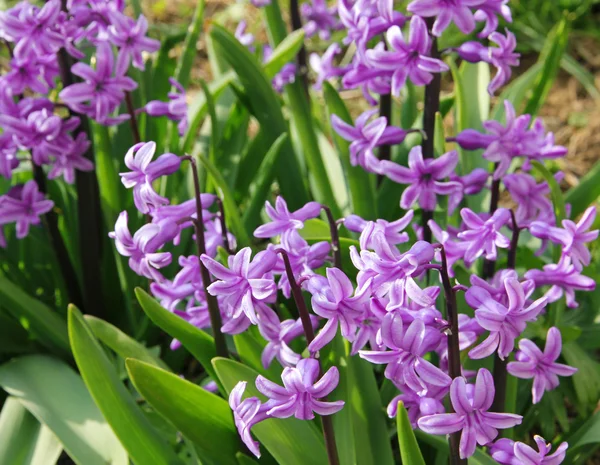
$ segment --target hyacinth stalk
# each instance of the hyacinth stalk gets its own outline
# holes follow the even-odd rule
[[[216,298],[211,294],[207,290],[211,283],[210,273],[204,264],[200,259],[200,267],[201,277],[205,292],[215,345],[217,355],[223,357],[229,357],[226,341],[224,335],[221,330],[222,325],[222,321],[218,303]],[[196,161],[190,156],[187,155],[181,158],[188,161],[191,165],[194,188],[196,211],[197,216],[194,222],[197,249],[199,258],[206,254],[206,246],[204,230],[203,211],[201,201],[201,193]]]

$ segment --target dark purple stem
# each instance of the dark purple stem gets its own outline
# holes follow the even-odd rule
[[[207,289],[211,282],[209,271],[204,265],[200,259],[200,270],[212,328],[216,351],[217,355],[226,358],[229,356],[224,334],[221,332],[222,322],[217,299],[209,293]],[[200,186],[197,169],[196,161],[190,156],[187,155],[181,158],[190,162],[192,169],[192,174],[194,186],[197,218],[194,222],[196,237],[196,242],[199,259],[206,252],[203,216],[202,211]]]
[[[456,291],[451,284],[448,269],[447,259],[444,247],[440,246],[441,259],[442,263],[440,273],[445,294],[446,302],[446,318],[449,322],[448,335],[448,366],[449,374],[452,379],[462,376],[460,357],[459,340],[458,311],[456,296]],[[450,463],[454,465],[467,465],[467,459],[461,459],[459,454],[460,432],[450,434],[449,442],[450,448]]]
[[[134,143],[137,144],[141,142],[141,138],[138,125],[137,118],[133,102],[131,92],[125,92],[125,100],[128,112],[130,116],[129,120],[132,132]]]
[[[342,260],[340,243],[338,230],[336,222],[329,207],[321,204],[321,208],[325,211],[328,221],[330,228],[330,232],[332,241],[332,245],[334,257],[334,266],[342,271]]]
[[[222,232],[221,230],[223,244],[224,248],[228,254],[232,254],[232,252],[229,241],[228,236],[228,232],[226,224],[226,219],[224,207],[222,200],[218,196],[216,200],[218,206],[219,212],[219,216]]]
[[[293,273],[287,252],[281,248],[275,251],[280,254],[283,259],[288,280],[290,284],[292,295],[298,309],[308,346],[314,340],[315,334],[307,307],[303,297],[301,289],[296,280]],[[335,435],[331,416],[325,415],[321,417],[323,429],[323,433],[329,462],[330,465],[340,465],[339,458],[335,441]],[[320,366],[320,371],[322,374],[322,369]]]
[[[512,269],[516,269],[516,263],[518,244],[519,237],[520,233],[520,229],[517,223],[514,211],[512,209],[510,210],[513,229],[513,233],[511,239],[508,255],[507,262],[507,268]]]
[[[308,95],[307,56],[305,45],[303,44],[297,55],[297,63],[298,69],[297,71],[301,79],[305,91]],[[298,0],[290,0],[290,15],[292,30],[299,30],[303,28]]]

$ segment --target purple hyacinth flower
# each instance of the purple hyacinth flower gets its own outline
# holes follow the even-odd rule
[[[328,321],[309,345],[309,352],[314,353],[320,350],[326,345],[333,340],[339,327],[343,337],[350,342],[354,341],[359,322],[369,304],[368,287],[355,290],[349,278],[339,268],[326,268],[327,282],[319,292],[313,293],[311,303],[314,313]]]
[[[367,62],[379,69],[393,71],[392,80],[392,94],[398,96],[408,78],[416,85],[421,86],[429,84],[433,79],[432,73],[440,73],[449,69],[447,65],[441,60],[429,57],[431,42],[425,21],[418,16],[413,16],[410,22],[410,29],[408,43],[404,39],[401,29],[397,26],[393,26],[387,31],[386,36],[392,51],[373,49],[366,52]]]
[[[470,245],[469,243],[458,239],[457,235],[459,231],[449,226],[446,230],[442,230],[440,226],[432,220],[428,220],[428,225],[432,232],[433,237],[442,245],[444,246],[448,267],[449,276],[454,277],[453,265],[457,262],[464,259],[465,254]],[[441,261],[441,257],[438,257],[438,261]]]
[[[153,223],[143,225],[132,237],[128,227],[128,216],[127,211],[122,211],[116,222],[114,231],[109,233],[109,237],[115,240],[115,246],[120,254],[129,258],[129,267],[137,274],[156,281],[161,282],[165,279],[158,270],[170,264],[172,259],[171,252],[158,252],[165,244],[173,240],[178,231],[177,225],[172,221],[164,220],[157,224]]]
[[[519,341],[519,350],[515,356],[516,361],[508,363],[507,369],[510,374],[516,377],[524,379],[534,379],[532,391],[533,403],[536,404],[540,401],[545,391],[549,391],[555,389],[559,384],[558,376],[571,376],[578,371],[576,368],[555,362],[561,354],[562,344],[561,332],[556,327],[552,327],[548,331],[546,339],[546,345],[543,353],[531,340],[523,339]]]
[[[401,208],[408,209],[417,201],[423,210],[434,211],[437,204],[437,195],[454,195],[462,193],[462,185],[454,181],[444,181],[455,169],[458,162],[458,153],[454,150],[434,159],[423,159],[422,146],[414,146],[409,153],[408,168],[387,160],[381,162],[381,172],[394,181],[403,184],[410,184],[404,191],[400,201]]]
[[[546,443],[545,439],[537,434],[534,438],[538,451],[526,444],[521,442],[516,442],[507,438],[502,438],[489,447],[490,454],[495,461],[503,465],[558,465],[564,462],[568,445],[565,441],[559,445],[553,454],[550,454],[552,446],[551,443]]]
[[[256,51],[254,45],[255,38],[252,33],[246,32],[247,24],[245,20],[241,20],[238,24],[235,30],[234,36],[238,41],[252,52]]]
[[[260,400],[256,397],[252,397],[241,400],[247,384],[245,381],[239,381],[229,394],[229,405],[233,412],[235,424],[241,439],[251,452],[259,459],[260,455],[259,443],[253,440],[251,434],[251,428],[258,423],[268,418],[267,411],[269,407],[267,404],[262,404]]]
[[[514,52],[517,45],[515,35],[506,30],[506,37],[496,31],[489,36],[489,40],[499,45],[489,49],[488,62],[497,68],[497,72],[488,86],[488,94],[493,95],[503,85],[507,83],[511,76],[511,67],[519,66],[519,60],[520,54]]]
[[[407,411],[409,420],[413,428],[416,429],[418,420],[425,416],[445,413],[445,409],[442,400],[448,391],[448,387],[430,389],[426,395],[420,396],[409,388],[405,387],[400,387],[403,392],[392,399],[388,405],[387,409],[387,413],[390,418],[396,418],[397,412],[398,402],[402,402]]]
[[[378,219],[374,221],[367,221],[356,215],[350,215],[344,219],[344,225],[350,231],[361,233],[360,238],[360,249],[373,249],[375,245],[375,236],[382,235],[391,246],[407,242],[409,239],[408,233],[403,231],[410,223],[414,216],[414,210],[408,210],[404,216],[396,221],[390,222],[382,219]]]
[[[463,208],[460,212],[465,227],[464,231],[458,233],[458,238],[470,244],[465,253],[464,259],[466,263],[472,263],[479,257],[485,254],[485,258],[489,260],[496,260],[497,256],[497,247],[506,248],[510,247],[510,241],[507,237],[500,233],[501,228],[507,224],[511,218],[510,211],[504,208],[497,209],[492,216],[487,219],[483,218],[467,208]]]
[[[423,417],[418,420],[418,427],[429,434],[446,435],[462,430],[459,448],[459,454],[461,458],[465,459],[473,455],[477,444],[486,445],[493,441],[498,436],[498,429],[510,428],[521,423],[523,417],[514,414],[489,412],[495,396],[495,389],[493,377],[487,369],[483,368],[478,371],[475,385],[468,385],[463,377],[458,377],[453,380],[450,390],[450,397],[455,413],[436,414]]]
[[[254,232],[254,236],[258,238],[270,238],[279,235],[285,235],[291,231],[303,228],[306,220],[315,218],[319,216],[321,209],[321,205],[317,202],[309,202],[301,208],[293,212],[290,212],[283,197],[278,196],[274,208],[269,201],[265,201],[265,210],[272,222],[259,226]]]
[[[172,121],[178,122],[178,132],[180,136],[184,135],[188,127],[188,107],[186,99],[186,92],[182,85],[173,78],[169,78],[169,81],[175,90],[168,93],[169,102],[165,102],[157,100],[153,100],[149,102],[142,108],[136,111],[146,113],[151,116],[157,117],[161,116],[165,116]]]
[[[319,400],[332,392],[339,383],[339,371],[334,365],[318,380],[320,369],[318,360],[310,358],[299,360],[297,367],[286,367],[281,376],[284,385],[283,387],[259,375],[256,379],[256,386],[259,391],[270,399],[267,403],[270,407],[267,413],[270,417],[281,418],[287,418],[293,416],[302,420],[312,420],[315,413],[325,416],[335,414],[343,408],[345,402],[340,400],[329,402]]]
[[[507,5],[509,0],[486,0],[476,7],[477,9],[474,16],[475,20],[479,22],[484,21],[486,23],[484,28],[478,35],[479,38],[483,38],[487,37],[497,29],[498,25],[498,16],[501,16],[507,23],[512,23],[512,15],[509,6]]]
[[[260,8],[271,4],[271,0],[251,0],[251,2],[255,7]]]
[[[309,63],[311,68],[317,75],[317,79],[313,87],[317,90],[321,90],[323,82],[335,77],[343,76],[346,72],[347,68],[336,67],[333,63],[335,56],[341,52],[341,46],[337,43],[332,43],[320,57],[317,53],[312,53],[309,57]]]
[[[26,89],[43,94],[47,93],[50,87],[44,78],[44,68],[42,58],[38,56],[30,49],[28,50],[23,47],[17,46],[14,51],[14,55],[10,62],[10,70],[2,76],[2,83],[10,89],[14,95],[22,94]],[[25,40],[20,43],[26,43]]]
[[[369,343],[371,350],[383,350],[382,344],[377,340],[377,336],[381,327],[382,322],[387,313],[384,303],[378,297],[372,297],[369,304],[358,323],[358,329],[351,350],[351,355],[355,355]]]
[[[300,7],[300,12],[303,18],[303,28],[307,37],[311,37],[318,33],[321,40],[329,40],[331,36],[331,31],[339,29],[341,24],[337,16],[337,6],[328,7],[326,0],[313,0],[310,2],[302,3]]]
[[[276,314],[274,313],[268,313],[266,318],[261,318],[258,323],[258,328],[261,334],[268,342],[263,351],[261,357],[261,362],[264,368],[268,369],[275,357],[283,367],[293,367],[302,359],[301,355],[296,353],[289,347],[289,343],[294,339],[304,334],[302,323],[300,319],[295,320],[291,319],[280,321]],[[314,315],[311,321],[316,322]]]
[[[96,62],[96,71],[88,65],[80,62],[73,65],[71,69],[72,73],[82,78],[85,82],[73,84],[64,88],[58,96],[74,111],[86,114],[101,124],[110,125],[119,123],[129,118],[129,115],[121,115],[114,119],[108,115],[118,109],[125,96],[125,91],[133,91],[137,86],[135,81],[124,75],[124,70],[115,69],[115,62],[112,47],[108,42],[102,42],[97,45]]]
[[[155,161],[151,161],[156,149],[156,143],[152,141],[145,143],[140,143],[135,145],[129,149],[125,156],[125,164],[132,171],[128,172],[120,173],[122,183],[127,188],[133,188],[134,192],[134,203],[139,211],[146,214],[152,209],[169,203],[168,199],[162,197],[155,192],[153,187],[152,182],[162,176],[171,174],[179,169],[181,162],[181,158],[173,154],[168,153],[160,156]]]
[[[433,35],[440,37],[442,33],[450,24],[453,21],[463,34],[470,34],[475,29],[475,20],[470,7],[476,7],[483,3],[483,0],[414,0],[408,5],[407,10],[416,15],[423,17],[436,17],[432,30]]]
[[[56,156],[52,162],[52,167],[48,175],[48,179],[54,179],[60,176],[69,184],[75,183],[75,171],[91,171],[95,168],[93,162],[85,157],[85,155],[91,144],[85,132],[80,132],[69,148],[62,153]]]
[[[548,239],[563,246],[562,254],[570,258],[573,265],[577,271],[581,271],[584,266],[588,266],[591,261],[591,254],[585,244],[596,240],[599,234],[599,230],[588,231],[592,226],[596,217],[596,209],[593,205],[585,211],[578,223],[566,219],[562,221],[563,228],[552,227],[544,222],[533,222],[529,228],[532,235],[542,239]]]
[[[536,220],[543,221],[546,226],[555,222],[555,216],[553,206],[549,198],[550,190],[548,183],[544,181],[537,183],[534,177],[525,173],[515,173],[503,176],[503,182],[507,190],[517,205],[515,213],[515,218],[519,227],[526,227]]]
[[[218,280],[206,288],[211,295],[226,297],[226,302],[233,310],[233,318],[237,318],[243,314],[254,324],[258,323],[257,307],[260,302],[273,301],[276,295],[276,285],[272,278],[267,275],[273,268],[277,260],[276,254],[268,249],[259,253],[251,260],[252,251],[249,247],[245,247],[236,254],[228,257],[229,269],[212,258],[202,254],[201,261]]]
[[[443,387],[450,385],[451,378],[437,367],[422,357],[438,343],[427,337],[425,323],[420,319],[416,319],[406,328],[399,313],[394,312],[389,314],[383,319],[380,336],[383,343],[390,350],[384,351],[359,351],[360,357],[372,363],[379,364],[386,364],[385,377],[399,384],[405,385],[420,395],[426,394],[430,386]]]
[[[5,195],[0,196],[0,227],[10,223],[16,223],[16,238],[21,239],[28,235],[31,225],[37,225],[41,223],[40,216],[50,211],[54,207],[54,202],[46,199],[44,194],[40,192],[37,184],[33,179],[22,185],[13,186]]]
[[[580,274],[580,273],[572,263],[570,258],[563,255],[558,264],[553,264],[545,265],[542,270],[531,269],[525,273],[525,278],[533,280],[536,287],[550,285],[551,287],[545,295],[549,302],[555,302],[565,294],[568,308],[577,308],[578,304],[575,298],[575,290],[590,291],[595,290],[595,281],[591,278]]]
[[[144,61],[142,56],[143,52],[155,52],[159,50],[160,46],[160,41],[146,37],[148,26],[148,20],[141,14],[136,21],[119,12],[114,11],[110,13],[111,24],[108,29],[108,36],[110,41],[119,48],[118,62],[116,66],[117,74],[125,75],[129,67],[130,61],[132,61],[134,67],[141,70],[145,69]]]
[[[17,152],[18,148],[13,139],[12,134],[5,133],[0,135],[0,175],[7,179],[11,179],[13,170],[19,166],[19,161],[17,157]]]
[[[504,281],[504,285],[508,299],[508,304],[503,304],[497,300],[483,287],[473,286],[467,290],[465,297],[468,304],[475,309],[475,319],[480,326],[490,332],[489,336],[478,346],[469,352],[469,356],[474,359],[479,359],[487,357],[497,350],[499,357],[503,360],[511,353],[514,348],[515,341],[525,329],[527,322],[534,320],[546,305],[547,299],[543,297],[528,305],[526,300],[525,291],[522,284],[516,279],[509,278]]]

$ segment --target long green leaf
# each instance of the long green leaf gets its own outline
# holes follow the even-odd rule
[[[138,465],[173,465],[182,463],[160,434],[151,425],[148,420],[120,380],[116,371],[79,311],[76,307],[70,305],[68,321],[71,345],[76,362],[85,383],[96,404],[127,451],[132,461]]]
[[[259,216],[265,202],[268,198],[275,177],[276,167],[288,137],[286,132],[277,138],[268,151],[263,160],[258,171],[254,192],[248,194],[250,202],[243,215],[242,220],[247,231],[250,232],[256,228],[259,222]]]
[[[90,315],[86,315],[85,320],[98,340],[99,340],[115,352],[124,359],[129,358],[134,358],[161,368],[165,370],[169,370],[168,366],[158,357],[154,355],[145,347],[137,341],[124,333],[116,327],[105,321]]]
[[[352,166],[350,160],[349,147],[350,143],[342,138],[332,129],[333,140],[339,154],[350,194],[352,212],[365,219],[372,220],[377,219],[377,205],[375,199],[375,178],[365,170],[358,166]],[[331,118],[334,114],[344,121],[349,124],[354,124],[345,104],[335,89],[326,81],[323,86],[325,101],[327,106],[328,120],[331,124]]]
[[[58,459],[63,449],[61,444],[56,437],[48,427],[39,423],[35,417],[30,413],[16,397],[8,397],[5,402],[0,413],[0,463],[14,465],[54,465]]]
[[[128,463],[127,454],[92,399],[81,378],[74,370],[65,363],[57,359],[41,355],[33,355],[12,360],[0,368],[0,384],[9,394],[14,396],[42,423],[48,426],[60,441],[71,458],[79,465],[103,465],[107,463],[123,465]]]
[[[231,191],[227,183],[218,170],[210,160],[204,156],[200,156],[199,161],[210,175],[222,199],[228,225],[232,232],[236,236],[236,240],[241,248],[250,244],[250,239],[243,224],[238,207]]]
[[[396,418],[397,432],[402,463],[413,465],[426,465],[422,455],[409,419],[407,411],[402,402],[398,402]]]
[[[146,314],[154,323],[168,334],[179,341],[200,363],[210,376],[217,380],[211,361],[216,355],[215,343],[213,338],[205,332],[200,330],[180,317],[170,312],[164,308],[152,297],[141,288],[136,288],[135,293],[141,307]]]
[[[568,441],[569,447],[564,463],[573,465],[583,463],[586,458],[592,455],[595,450],[600,446],[600,411],[591,416],[580,428],[564,439]]]
[[[504,101],[507,100],[511,102],[514,107],[518,109],[529,91],[533,86],[539,73],[543,66],[543,63],[538,62],[514,80],[508,85],[504,89],[501,93],[496,104],[493,109],[490,116],[492,120],[501,121],[505,118],[504,110]]]
[[[237,465],[235,454],[240,446],[233,420],[232,414],[227,401],[175,375],[149,364],[133,359],[127,359],[126,364],[129,375],[136,388],[154,409],[170,421],[178,430],[195,444],[203,464],[226,465]]]
[[[567,191],[564,201],[569,204],[571,204],[571,217],[575,219],[590,205],[596,201],[600,196],[600,163],[596,163],[594,167],[583,176],[578,185]]]
[[[250,109],[265,132],[267,146],[270,146],[282,133],[289,133],[278,98],[275,94],[271,84],[257,60],[237,39],[221,26],[213,25],[210,35],[214,42],[216,50],[223,56],[235,71],[241,83],[244,87],[251,107]],[[305,181],[301,173],[301,169],[290,142],[288,141],[278,165],[278,178],[281,191],[292,209],[298,208],[305,204],[309,199]]]
[[[298,420],[294,418],[286,419],[269,419],[253,427],[252,431],[263,445],[279,463],[287,465],[326,465],[328,461],[322,436],[310,422]],[[216,372],[228,393],[232,390],[239,381],[248,381],[247,389],[248,395],[263,397],[254,386],[254,381],[259,373],[235,361],[222,358],[214,358],[213,363]]]
[[[29,324],[29,329],[39,340],[43,345],[55,351],[61,355],[70,356],[69,342],[66,324],[64,320],[55,312],[38,300],[30,296],[21,289],[6,278],[0,275],[0,298],[1,306],[17,319],[26,319]]]
[[[556,75],[560,67],[560,63],[566,49],[568,43],[569,29],[567,18],[563,18],[550,33],[549,37],[545,44],[540,56],[540,61],[544,64],[536,82],[532,95],[525,108],[524,113],[536,116],[547,96],[553,84]]]
[[[558,183],[550,171],[542,164],[534,160],[531,163],[534,168],[545,180],[549,185],[557,223],[560,224],[562,220],[566,218],[566,212],[565,199]]]
[[[299,29],[288,35],[282,42],[277,45],[267,63],[265,63],[264,68],[265,73],[271,80],[280,71],[282,67],[288,63],[292,62],[304,44],[305,33],[303,29]]]

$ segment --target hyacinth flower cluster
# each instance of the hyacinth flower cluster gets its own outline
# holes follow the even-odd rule
[[[139,86],[128,74],[131,68],[144,70],[146,56],[159,50],[160,42],[147,36],[149,23],[142,14],[135,20],[125,14],[125,2],[97,0],[68,2],[49,0],[40,7],[26,1],[19,2],[13,8],[0,12],[0,37],[8,49],[10,57],[9,69],[0,78],[0,175],[10,181],[14,172],[33,167],[37,183],[44,179],[61,179],[70,184],[74,183],[78,172],[88,172],[94,169],[88,128],[90,120],[102,125],[113,126],[135,117],[130,93]],[[0,245],[4,244],[4,225],[17,223],[17,238],[23,238],[27,230],[22,224],[40,224],[39,216],[50,209],[26,208],[38,195],[20,199],[23,207],[19,210],[14,201],[16,192],[31,192],[33,188],[19,185],[14,190],[0,196],[0,203],[6,206],[0,210]],[[169,95],[170,102],[150,101],[137,111],[154,116],[165,116],[178,123],[181,135],[187,127],[187,108],[184,89],[173,79],[175,91]],[[123,103],[127,103],[128,112],[120,114]],[[44,196],[45,185],[38,185],[37,190]]]

